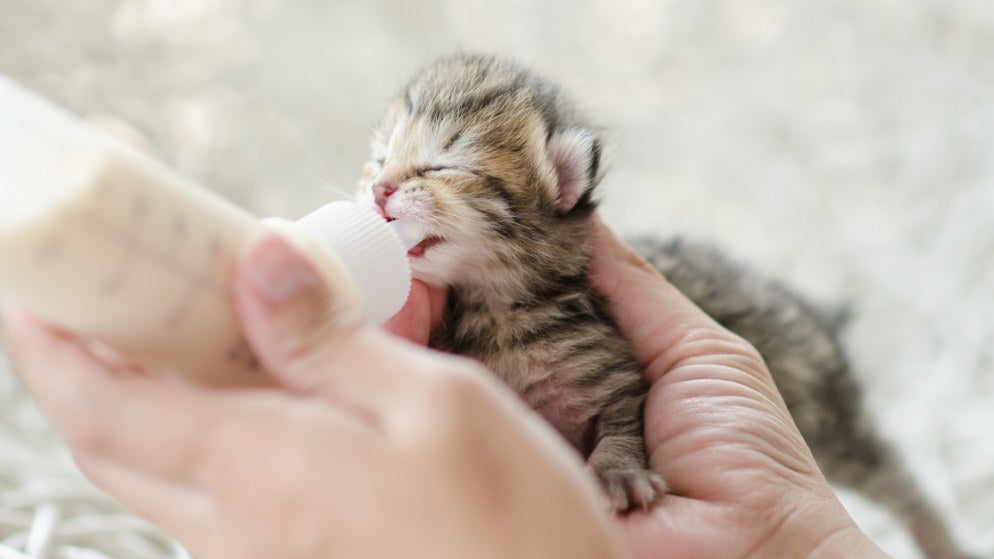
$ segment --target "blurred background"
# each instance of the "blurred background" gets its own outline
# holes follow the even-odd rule
[[[850,304],[854,315],[845,337],[884,430],[900,445],[930,491],[953,519],[962,538],[978,551],[994,551],[994,6],[987,0],[566,0],[329,2],[321,0],[0,0],[0,71],[130,141],[142,144],[166,164],[260,214],[296,217],[325,201],[350,195],[367,152],[368,133],[386,103],[414,71],[439,55],[462,49],[511,55],[564,85],[606,130],[609,171],[603,186],[604,218],[623,234],[681,235],[713,242],[764,273],[782,278],[820,302]],[[122,513],[79,479],[64,451],[11,374],[0,371],[0,543],[23,550],[41,521],[61,529],[51,557],[168,557],[173,553],[154,532]],[[918,557],[909,540],[881,510],[845,492],[842,499],[863,528],[895,557]]]

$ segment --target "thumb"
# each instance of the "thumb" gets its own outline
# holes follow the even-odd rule
[[[234,285],[235,302],[243,332],[260,362],[277,381],[291,388],[306,392],[319,391],[326,379],[320,378],[333,361],[336,350],[357,337],[362,330],[362,317],[358,305],[331,291],[313,265],[277,233],[266,231],[243,248],[237,260]]]

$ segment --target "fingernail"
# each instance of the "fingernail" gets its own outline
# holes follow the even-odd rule
[[[284,240],[275,234],[267,233],[252,245],[246,257],[246,271],[248,278],[262,296],[271,301],[280,301],[288,299],[317,284],[319,280],[316,272],[312,265],[305,259]]]

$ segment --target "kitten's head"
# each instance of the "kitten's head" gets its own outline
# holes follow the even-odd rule
[[[594,130],[584,122],[556,87],[514,64],[488,57],[462,55],[440,60],[416,76],[392,105],[373,137],[371,160],[365,165],[358,198],[376,204],[388,219],[405,218],[423,226],[430,238],[410,252],[414,276],[438,285],[473,286],[501,289],[524,276],[547,273],[551,267],[564,274],[581,272],[586,260],[586,221],[596,206],[591,193],[598,180],[600,143]]]

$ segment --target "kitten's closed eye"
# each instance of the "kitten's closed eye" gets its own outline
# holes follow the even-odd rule
[[[430,166],[420,167],[416,169],[415,174],[420,177],[421,177],[427,174],[440,172],[445,171],[457,170],[453,167],[444,166],[440,165],[435,166]]]
[[[449,171],[455,171],[466,170],[457,167],[444,165],[429,165],[416,168],[414,172],[414,176],[422,177],[428,174]],[[376,158],[371,160],[371,162],[381,169],[385,166],[386,160],[385,158]]]

